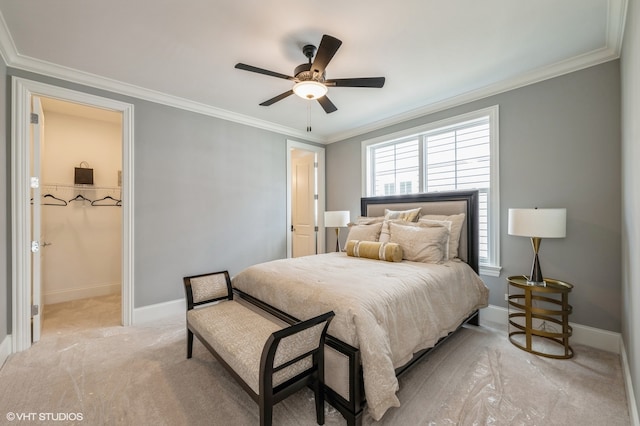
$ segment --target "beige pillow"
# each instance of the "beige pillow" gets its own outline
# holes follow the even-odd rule
[[[417,223],[436,220],[437,221],[450,221],[451,225],[449,242],[448,257],[451,259],[460,257],[458,253],[461,233],[465,218],[465,212],[453,215],[422,215]]]
[[[368,224],[356,225],[351,226],[348,231],[347,240],[372,241],[378,241],[383,223],[381,222]]]
[[[356,220],[354,224],[357,225],[371,224],[376,223],[380,223],[384,221],[384,216],[372,217],[363,216],[359,216]]]
[[[418,208],[401,211],[396,211],[385,209],[385,213],[384,220],[393,220],[397,219],[402,220],[409,222],[416,222],[420,213],[421,209],[420,207]]]
[[[421,208],[412,209],[403,211],[393,211],[385,208],[385,213],[384,220],[379,239],[379,241],[384,242],[389,242],[389,223],[393,221],[416,222],[420,212]]]
[[[449,230],[444,226],[434,226],[429,224],[411,223],[404,223],[393,221],[389,223],[390,233],[390,242],[399,244],[402,248],[404,259],[416,262],[431,263],[442,263],[445,259],[446,247],[446,243],[449,237]]]
[[[443,226],[447,228],[449,232],[449,236],[447,239],[445,246],[445,257],[442,261],[446,261],[453,257],[450,256],[450,246],[451,232],[452,222],[447,220],[437,220],[425,219],[421,218],[418,223],[420,224],[424,224],[432,226]]]
[[[398,244],[392,243],[384,243],[367,241],[347,240],[346,250],[347,256],[359,257],[394,262],[398,262],[402,261],[403,255],[402,249]]]

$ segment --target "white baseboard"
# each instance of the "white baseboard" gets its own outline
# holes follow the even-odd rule
[[[613,332],[573,323],[569,322],[574,332],[570,339],[571,343],[580,344],[611,352],[620,354],[620,346],[622,339],[620,333]],[[480,317],[481,324],[487,322],[508,325],[508,309],[490,304],[488,307],[481,310]]]
[[[132,325],[141,325],[164,319],[181,314],[186,315],[186,302],[184,298],[142,307],[138,308],[134,308]]]
[[[111,284],[104,284],[87,287],[59,290],[43,293],[42,298],[44,305],[65,302],[75,300],[121,293],[121,283],[113,283]]]
[[[640,426],[640,419],[636,402],[632,379],[625,347],[623,339],[622,341],[621,339],[620,346],[621,359],[626,390],[628,406],[629,408],[629,414],[632,426]]]
[[[2,367],[7,358],[12,354],[12,340],[11,335],[7,335],[4,340],[0,343],[0,367]]]

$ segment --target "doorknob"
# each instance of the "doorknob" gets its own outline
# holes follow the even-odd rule
[[[41,245],[41,247],[44,247],[52,245],[52,243],[48,242],[43,242]]]

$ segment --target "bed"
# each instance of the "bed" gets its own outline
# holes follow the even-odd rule
[[[249,267],[235,276],[232,281],[235,292],[240,298],[287,322],[310,318],[320,312],[333,310],[336,315],[328,331],[325,348],[325,382],[327,399],[345,418],[349,425],[360,424],[365,406],[373,418],[378,421],[389,408],[401,405],[396,396],[399,376],[465,323],[478,324],[478,309],[487,306],[488,290],[478,275],[478,191],[455,191],[455,192],[362,198],[358,232],[368,227],[385,229],[374,238],[381,240],[386,238],[385,248],[396,247],[400,233],[405,231],[446,235],[446,239],[438,237],[438,250],[428,252],[442,254],[443,258],[436,262],[417,261],[410,254],[412,247],[405,245],[403,257],[411,259],[393,262],[358,256],[352,240],[347,247],[349,254],[343,252],[272,261]],[[450,222],[442,219],[461,218],[454,233]],[[405,214],[419,210],[419,216]],[[449,237],[455,234],[456,241]]]

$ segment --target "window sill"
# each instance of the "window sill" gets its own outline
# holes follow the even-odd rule
[[[479,270],[479,274],[482,275],[493,277],[499,277],[500,275],[501,270],[501,266],[485,264],[484,265],[480,265]]]

